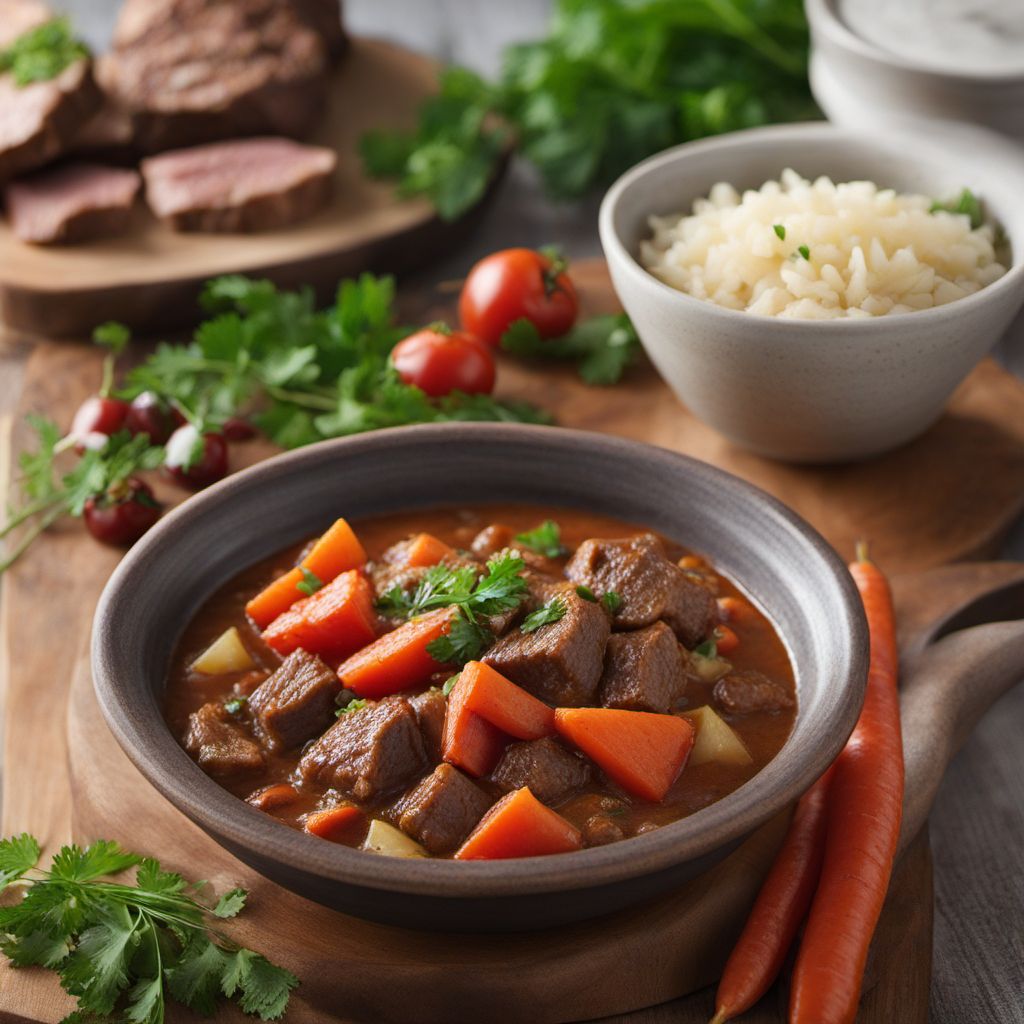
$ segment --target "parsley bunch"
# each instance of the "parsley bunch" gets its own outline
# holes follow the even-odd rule
[[[73,35],[69,21],[66,17],[52,19],[20,35],[6,49],[0,50],[0,73],[10,72],[19,88],[35,82],[52,80],[76,61],[89,56],[89,49]]]
[[[216,921],[234,917],[245,907],[246,891],[233,888],[210,907],[197,899],[198,886],[189,885],[181,875],[163,871],[157,861],[124,851],[111,841],[99,841],[84,849],[66,845],[54,857],[48,872],[37,868],[41,850],[35,838],[27,834],[0,841],[0,893],[16,883],[26,889],[20,902],[0,908],[0,949],[16,967],[36,965],[57,971],[63,988],[78,1000],[78,1008],[62,1024],[162,1024],[169,997],[203,1015],[213,1014],[220,996],[236,999],[242,1010],[269,1021],[282,1017],[297,979],[256,952],[233,944],[217,927]],[[100,880],[137,866],[135,885]]]
[[[573,199],[610,180],[646,156],[679,142],[772,122],[806,119],[817,115],[807,81],[808,33],[801,0],[558,0],[549,37],[506,49],[500,81],[491,84],[463,68],[451,68],[441,74],[439,94],[423,107],[417,131],[407,136],[373,132],[362,139],[363,161],[372,176],[398,178],[400,192],[429,196],[443,218],[455,218],[478,201],[511,142],[536,167],[550,196]]]

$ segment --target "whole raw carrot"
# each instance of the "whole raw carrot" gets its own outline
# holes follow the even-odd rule
[[[726,965],[716,994],[716,1012],[711,1024],[722,1024],[747,1010],[761,998],[776,978],[810,905],[819,877],[823,857],[827,814],[827,799],[831,775],[831,768],[803,796],[798,803],[782,846],[764,882],[738,941]]]
[[[790,1024],[851,1024],[856,1016],[867,955],[887,891],[896,852],[902,812],[904,772],[897,683],[898,659],[895,618],[890,590],[884,575],[867,560],[863,547],[858,549],[858,559],[850,568],[864,604],[870,635],[870,664],[864,708],[848,744],[836,762],[831,783],[824,859],[820,878],[794,970],[790,1006]]]

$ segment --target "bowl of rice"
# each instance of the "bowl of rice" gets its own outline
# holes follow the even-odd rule
[[[844,129],[817,123],[756,129],[683,145],[651,158],[623,175],[601,204],[600,233],[615,287],[658,371],[691,411],[735,443],[767,456],[802,462],[847,461],[869,457],[910,441],[937,420],[954,389],[1000,337],[1024,303],[1024,160],[1004,141],[981,131],[970,135],[971,146],[948,149],[933,139]]]

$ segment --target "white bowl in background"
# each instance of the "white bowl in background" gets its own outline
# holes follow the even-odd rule
[[[973,133],[971,147],[951,150],[927,138],[838,128],[824,122],[751,129],[679,146],[652,157],[625,173],[605,195],[599,215],[600,236],[616,291],[657,369],[684,404],[696,415],[737,444],[764,455],[799,462],[848,461],[875,455],[915,438],[938,418],[953,390],[998,340],[1024,302],[1024,164],[1014,160],[1015,147],[991,133]],[[650,235],[648,217],[686,211],[717,182],[726,180],[742,191],[776,178],[788,167],[811,179],[823,174],[838,182],[866,179],[901,191],[948,197],[969,186],[983,201],[988,216],[1004,229],[1011,249],[1009,272],[975,294],[932,309],[866,319],[796,320],[733,311],[674,289],[649,273],[637,259],[640,241]]]

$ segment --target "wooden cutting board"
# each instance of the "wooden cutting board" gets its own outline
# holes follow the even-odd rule
[[[262,880],[211,842],[148,787],[117,748],[98,715],[84,659],[93,605],[118,555],[93,543],[75,523],[54,531],[3,582],[0,623],[5,709],[3,832],[33,831],[51,848],[70,838],[111,837],[221,886],[240,883],[253,889],[251,907],[239,922],[239,937],[292,967],[304,980],[292,1021],[407,1021],[413,999],[419,1021],[479,1020],[481,1004],[495,1022],[580,1020],[652,1006],[712,982],[778,840],[781,821],[766,827],[708,877],[665,900],[608,919],[528,937],[427,936],[360,922],[308,903]],[[786,467],[748,456],[727,446],[685,412],[645,365],[617,388],[598,390],[583,387],[568,369],[502,366],[502,390],[545,404],[566,424],[613,431],[703,456],[772,490],[808,517],[846,555],[857,535],[867,534],[882,565],[909,574],[899,585],[902,621],[911,636],[937,614],[935,584],[915,571],[990,549],[1019,509],[1024,480],[1024,425],[1012,419],[1023,406],[1024,388],[990,364],[983,364],[956,396],[944,421],[922,440],[882,460],[841,470]],[[926,1020],[931,934],[930,857],[923,836],[904,854],[876,942],[861,1021],[916,1023]],[[15,449],[25,441],[20,414],[39,409],[65,422],[99,377],[97,354],[82,345],[42,343],[31,353],[14,433]],[[0,970],[0,1011],[34,1021],[57,1022],[68,1007],[48,974]],[[665,1007],[629,1015],[630,1024],[707,1020],[711,997],[706,990]],[[991,582],[991,571],[965,568],[943,581],[941,599],[951,603]],[[611,306],[603,265],[591,264],[576,271],[590,311]],[[409,319],[427,319],[447,306],[443,296],[410,296]],[[784,1021],[785,992],[780,990],[747,1019]],[[236,449],[239,466],[267,453],[258,443]],[[970,508],[956,500],[954,486],[972,489]],[[980,429],[993,442],[978,449],[970,442]]]
[[[235,272],[256,273],[289,286],[314,285],[327,299],[341,277],[365,270],[403,272],[430,260],[437,251],[448,249],[475,220],[473,211],[454,224],[441,221],[424,199],[397,199],[393,183],[369,181],[363,172],[358,150],[359,138],[369,129],[405,129],[412,126],[420,103],[436,89],[438,63],[386,41],[355,38],[332,76],[327,113],[311,142],[333,148],[339,155],[333,202],[311,219],[284,230],[249,235],[176,233],[159,223],[140,200],[129,231],[120,237],[63,247],[37,247],[20,242],[0,217],[0,319],[10,327],[49,337],[87,336],[94,325],[114,318],[138,330],[164,331],[196,320],[198,286],[209,277]]]

